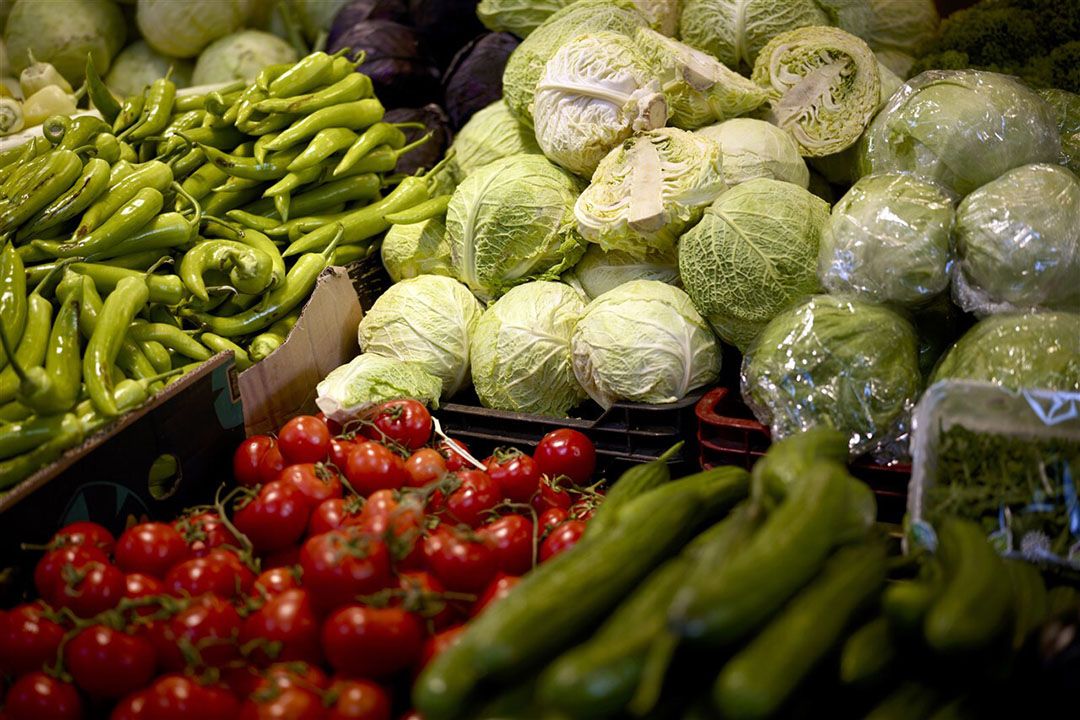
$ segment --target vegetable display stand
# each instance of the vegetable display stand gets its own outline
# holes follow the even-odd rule
[[[495,410],[482,407],[470,389],[455,401],[442,405],[436,413],[446,433],[455,438],[464,440],[478,457],[484,457],[489,450],[502,445],[534,447],[546,433],[561,427],[573,428],[587,435],[596,447],[600,470],[612,478],[630,465],[655,459],[680,440],[686,443],[671,460],[673,473],[695,470],[694,408],[702,396],[699,390],[677,402],[665,404],[649,404],[618,402],[606,411],[590,401],[571,412],[573,416],[564,418]]]
[[[230,479],[231,459],[236,446],[244,437],[243,420],[233,358],[223,352],[151,398],[143,407],[125,416],[37,472],[0,497],[0,596],[9,596],[28,584],[33,564],[7,569],[8,563],[31,563],[38,556],[20,551],[21,544],[44,544],[61,525],[80,520],[95,521],[118,535],[132,518],[169,518],[192,504],[212,502],[218,485]]]
[[[749,469],[768,449],[771,443],[771,434],[766,426],[757,421],[737,393],[726,387],[718,387],[706,393],[695,406],[700,465],[704,470],[721,465],[737,465]],[[880,465],[868,460],[860,459],[852,463],[850,469],[853,475],[868,484],[872,489],[877,500],[879,521],[899,524],[905,511],[911,466],[906,464]]]

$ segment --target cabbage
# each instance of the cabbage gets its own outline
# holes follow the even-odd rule
[[[587,396],[575,377],[571,359],[570,340],[572,332],[585,308],[585,302],[567,285],[555,282],[537,281],[517,286],[493,303],[484,313],[477,324],[471,347],[472,381],[482,405],[501,410],[556,416],[565,416]]]
[[[741,184],[721,195],[705,212],[701,221],[681,238],[679,244],[679,268],[683,284],[695,304],[721,338],[743,350],[763,327],[777,314],[821,289],[815,269],[819,250],[820,234],[829,216],[829,205],[804,189],[790,183],[759,177]]]
[[[139,40],[126,47],[116,56],[108,73],[105,77],[105,82],[114,93],[122,97],[139,93],[156,80],[165,76],[171,66],[173,72],[171,79],[179,89],[192,85],[192,75],[193,67],[190,61],[173,58],[160,54],[148,45],[145,41]]]
[[[599,31],[608,31],[630,36],[639,28],[646,26],[646,21],[629,0],[579,0],[554,14],[524,40],[508,60],[503,77],[504,98],[512,114],[522,122],[531,126],[533,97],[538,82],[549,59],[568,41],[583,34]]]
[[[176,57],[187,58],[196,56],[208,45],[215,40],[235,32],[245,24],[253,5],[252,0],[187,0],[180,2],[173,0],[137,0],[136,21],[143,37],[157,52]]]
[[[863,39],[875,51],[888,51],[913,56],[921,53],[937,33],[940,18],[933,0],[828,0],[817,0],[832,16],[836,26]]]
[[[410,362],[440,379],[443,398],[453,397],[469,381],[469,355],[472,333],[484,309],[467,288],[451,278],[433,275],[422,275],[394,284],[377,299],[358,325],[358,337],[362,351]]]
[[[1048,103],[1054,111],[1057,119],[1057,125],[1062,144],[1062,155],[1059,162],[1068,167],[1075,173],[1080,174],[1080,95],[1063,90],[1053,89],[1039,90],[1039,95]]]
[[[540,154],[541,150],[537,144],[532,130],[516,120],[501,99],[479,111],[467,122],[454,139],[452,146],[454,153],[450,160],[458,183],[476,170],[502,158],[521,153]]]
[[[864,174],[887,172],[913,172],[940,183],[962,196],[1015,167],[1032,163],[1058,161],[1061,148],[1052,108],[1033,91],[1011,77],[983,71],[962,70],[958,71],[928,71],[907,82],[875,117],[859,144],[859,173]]]
[[[449,204],[446,221],[454,275],[484,300],[497,298],[513,286],[535,279],[555,279],[579,260],[584,250],[584,242],[576,230],[572,208],[582,187],[576,178],[548,162],[543,156],[523,154],[507,157],[476,170],[457,187]]]
[[[372,407],[386,401],[405,398],[414,398],[431,407],[437,408],[441,386],[441,381],[415,364],[370,353],[360,355],[348,363],[332,370],[316,387],[316,404],[327,417],[342,424],[356,418]]]
[[[875,55],[881,64],[902,81],[909,76],[912,68],[916,60],[914,56],[903,52],[885,49],[875,51]]]
[[[722,151],[723,176],[726,183],[733,186],[754,178],[769,178],[789,182],[804,188],[808,187],[809,171],[793,138],[788,133],[765,121],[747,118],[737,118],[699,129],[696,133],[719,143]]]
[[[432,103],[418,108],[396,108],[387,110],[383,117],[383,122],[399,125],[406,137],[406,144],[412,144],[427,136],[426,141],[400,157],[395,167],[395,172],[399,174],[412,175],[434,167],[443,160],[452,138],[448,117],[439,105]],[[449,194],[453,189],[452,185],[444,190],[437,182],[442,178],[436,177],[432,194]],[[415,125],[402,127],[402,123]]]
[[[385,19],[407,24],[410,20],[406,0],[348,0],[338,11],[332,22],[327,39],[327,46],[332,45],[354,25],[369,19]]]
[[[592,399],[606,409],[619,400],[649,403],[666,403],[680,400],[693,390],[717,380],[721,360],[719,346],[708,325],[682,290],[662,282],[647,280],[633,280],[601,295],[589,304],[574,330],[571,343],[575,376]]]
[[[350,57],[357,58],[361,52],[366,54],[360,70],[371,78],[375,95],[387,108],[412,107],[441,99],[440,74],[425,37],[419,30],[411,26],[385,19],[370,19],[352,26],[327,46],[327,51],[333,53],[348,49]]]
[[[1037,388],[1080,392],[1080,314],[1063,312],[1049,312],[1033,314],[1005,314],[986,317],[966,332],[947,353],[932,375],[930,383],[948,379],[963,379],[992,382],[1014,390]]]
[[[730,68],[746,72],[753,67],[759,51],[774,37],[783,32],[805,26],[829,24],[829,17],[814,0],[684,0],[680,21],[680,36],[684,42],[714,56]]]
[[[1080,180],[1067,169],[1056,165],[1034,164],[1013,169],[969,194],[958,207],[955,236],[957,263],[954,298],[963,309],[981,314],[1013,310],[1041,309],[1080,310]]]
[[[386,234],[381,245],[381,258],[389,276],[395,283],[421,275],[435,275],[452,276],[450,251],[445,226],[441,219],[432,218],[419,223],[393,225]]]
[[[822,156],[840,152],[857,141],[879,107],[881,96],[879,64],[869,47],[856,36],[832,27],[805,27],[777,35],[760,51],[751,78],[769,92],[769,109],[763,118],[792,133],[804,156]]]
[[[622,251],[605,252],[599,245],[590,244],[585,253],[570,274],[580,287],[582,292],[591,300],[616,287],[633,280],[653,280],[675,285],[679,285],[678,261],[677,252],[674,248],[666,252],[650,252],[643,259]]]
[[[547,157],[563,167],[584,177],[590,177],[598,164],[610,150],[633,134],[665,126],[667,119],[667,105],[659,84],[631,38],[612,32],[597,32],[575,38],[562,46],[548,62],[536,86],[532,113],[537,142]]]
[[[480,110],[502,100],[502,76],[507,60],[520,42],[509,33],[486,33],[474,39],[457,53],[443,76],[444,104],[454,130],[460,130],[464,124]]]
[[[862,177],[836,204],[822,235],[819,257],[819,279],[829,292],[855,294],[868,301],[916,305],[926,302],[943,291],[949,285],[950,237],[954,214],[952,199],[944,189],[910,175],[884,174]]]
[[[482,0],[477,7],[477,14],[483,24],[490,30],[511,32],[521,38],[526,37],[553,14],[570,4],[572,0]],[[652,28],[668,36],[674,35],[678,27],[679,0],[632,0],[632,4],[646,19]]]
[[[234,80],[241,80],[247,83],[253,82],[256,76],[263,67],[270,64],[295,63],[299,58],[294,48],[288,43],[274,35],[256,30],[244,30],[213,41],[200,55],[195,66],[191,82],[196,86],[230,82]]]
[[[770,426],[774,441],[811,428],[831,427],[845,434],[852,457],[880,449],[903,436],[921,385],[915,332],[907,321],[888,308],[838,296],[818,295],[782,313],[770,322],[746,353],[742,369],[742,394],[758,419]]]
[[[306,38],[311,42],[315,41],[321,32],[328,32],[331,28],[337,14],[346,3],[346,0],[292,0],[293,7],[300,21]]]
[[[679,235],[701,217],[703,209],[724,191],[720,146],[709,139],[676,128],[662,128],[631,138],[610,152],[598,165],[591,183],[578,198],[574,208],[579,231],[586,240],[597,243],[605,250],[619,250],[643,258],[648,251],[666,252],[672,250]]]
[[[0,74],[18,74],[30,64],[28,52],[32,52],[37,61],[50,63],[74,86],[80,84],[84,76],[88,52],[92,55],[96,69],[103,73],[107,71],[113,58],[124,45],[126,34],[125,21],[119,8],[109,0],[16,0],[11,7],[4,30],[4,39],[8,55],[12,62],[11,69],[4,68]]]

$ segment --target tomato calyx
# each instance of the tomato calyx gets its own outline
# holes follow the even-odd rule
[[[501,446],[494,449],[491,454],[491,458],[499,465],[505,464],[517,458],[526,456],[528,455],[516,447],[508,446]]]

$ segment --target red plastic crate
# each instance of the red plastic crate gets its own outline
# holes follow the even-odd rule
[[[697,436],[699,448],[699,463],[703,469],[721,465],[736,465],[749,469],[768,449],[771,443],[771,435],[768,427],[757,421],[737,393],[726,387],[718,387],[706,393],[696,405],[695,412],[698,422]],[[912,468],[909,464],[879,465],[869,460],[861,459],[851,463],[851,473],[868,484],[874,492],[878,502],[879,520],[886,522],[900,522],[906,509],[907,490]]]

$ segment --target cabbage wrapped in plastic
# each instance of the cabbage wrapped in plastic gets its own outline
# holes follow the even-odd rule
[[[1080,180],[1069,170],[1058,165],[1036,164],[1013,169],[969,194],[959,205],[956,217],[955,242],[957,261],[953,296],[962,309],[979,314],[1034,309],[1080,310]]]
[[[1030,314],[1001,314],[984,318],[965,333],[946,354],[933,372],[929,384],[948,379],[964,379],[990,382],[1015,390],[1034,388],[1080,392],[1080,314],[1064,312],[1047,312]]]
[[[578,262],[585,249],[585,242],[577,231],[572,209],[583,186],[577,178],[547,161],[542,155],[523,154],[507,157],[478,169],[467,177],[454,192],[449,205],[446,220],[454,276],[484,300],[495,299],[514,286],[531,280],[554,279]]]
[[[708,325],[682,290],[658,281],[636,280],[619,286],[591,301],[574,330],[571,342],[575,375],[591,398],[606,409],[619,400],[658,404],[678,401],[695,389],[713,382],[718,376],[721,361],[719,345]]]
[[[792,134],[804,156],[824,156],[839,152],[855,144],[880,106],[881,86],[878,61],[864,41],[849,33],[830,27],[803,27],[776,36],[759,52],[751,79],[769,92],[769,109],[762,117]]]
[[[822,235],[818,269],[820,281],[829,292],[854,294],[865,300],[913,306],[929,301],[948,287],[951,260],[950,239],[954,216],[953,200],[943,188],[910,175],[900,174],[884,174],[862,177],[835,205]]]
[[[431,218],[418,223],[393,225],[386,234],[381,244],[381,260],[391,279],[395,283],[422,275],[433,275],[452,276],[450,248],[446,235],[445,225],[440,218]]]
[[[433,275],[423,275],[394,284],[377,299],[358,325],[358,336],[361,350],[409,362],[440,379],[443,398],[451,397],[469,382],[469,359],[471,336],[484,309],[466,287],[452,278]]]
[[[720,196],[705,212],[701,221],[679,240],[679,268],[683,284],[696,306],[723,340],[744,350],[766,324],[782,311],[821,290],[816,271],[821,232],[829,216],[829,205],[804,189],[790,183],[759,177],[739,185]]]
[[[414,398],[432,408],[437,408],[442,384],[440,380],[416,364],[371,353],[363,353],[350,362],[331,371],[316,387],[316,405],[330,419],[343,423],[360,416],[367,410],[378,404],[395,399]]]
[[[710,55],[647,28],[642,28],[635,34],[635,42],[652,68],[667,101],[671,125],[681,128],[692,130],[712,123],[748,113],[760,107],[766,100],[766,92],[753,82],[729,69]]]
[[[449,161],[458,184],[475,170],[507,156],[522,153],[541,154],[532,129],[522,124],[512,115],[504,102],[500,100],[478,111],[462,128],[455,137],[451,146],[454,152]]]
[[[599,32],[578,37],[563,45],[547,63],[535,91],[532,114],[537,141],[547,158],[582,177],[590,177],[598,164],[614,147],[634,134],[665,126],[667,119],[667,104],[659,84],[631,38],[612,32]]]
[[[1062,145],[1062,154],[1059,162],[1074,172],[1080,174],[1080,95],[1059,89],[1046,89],[1038,91],[1040,96],[1050,105],[1055,114]]]
[[[908,321],[886,307],[837,296],[818,295],[774,318],[744,355],[742,371],[742,395],[759,420],[770,427],[774,440],[816,427],[831,427],[845,434],[852,457],[885,449],[906,436],[911,411],[920,393],[921,378],[918,366],[916,333]]]
[[[677,252],[674,248],[666,252],[651,252],[642,257],[620,251],[604,251],[599,245],[590,244],[585,253],[569,275],[578,285],[583,293],[591,300],[608,291],[633,280],[650,280],[663,282],[678,286],[680,282],[679,277]],[[570,282],[570,278],[565,276],[564,281]]]
[[[747,72],[753,67],[759,51],[776,35],[799,27],[830,25],[830,17],[815,0],[684,0],[680,20],[680,36],[684,42],[716,57],[729,68]]]
[[[720,146],[707,138],[677,128],[662,128],[633,137],[611,151],[598,165],[591,183],[577,199],[574,211],[580,233],[585,239],[598,244],[605,250],[620,250],[642,259],[649,251],[665,253],[673,250],[678,236],[701,217],[704,208],[716,199],[726,188],[723,178]]]
[[[888,53],[894,58],[904,54],[909,59],[907,68],[935,37],[940,23],[940,18],[934,0],[816,0],[832,16],[834,25],[863,39],[874,51]],[[893,71],[906,76],[906,70],[901,66],[901,71]]]
[[[804,188],[809,185],[809,171],[792,136],[771,123],[751,118],[736,118],[695,130],[696,134],[706,137],[720,144],[722,152],[723,175],[726,183],[732,186],[757,178],[767,178],[789,182]]]
[[[501,410],[563,417],[587,396],[575,377],[571,357],[571,334],[585,308],[585,303],[573,289],[560,282],[538,281],[514,287],[485,310],[476,327],[471,346],[472,381],[477,395],[484,406]]]
[[[504,99],[512,114],[525,124],[533,125],[532,110],[534,92],[548,62],[564,44],[581,35],[602,31],[618,33],[631,38],[639,28],[646,27],[647,23],[630,0],[579,0],[552,15],[530,34],[509,58],[503,76]]]
[[[975,70],[927,71],[908,81],[875,117],[859,144],[859,171],[861,175],[886,172],[911,172],[939,183],[962,196],[1016,167],[1038,162],[1055,162],[1060,158],[1061,144],[1052,108],[1032,90],[1010,76]]]

